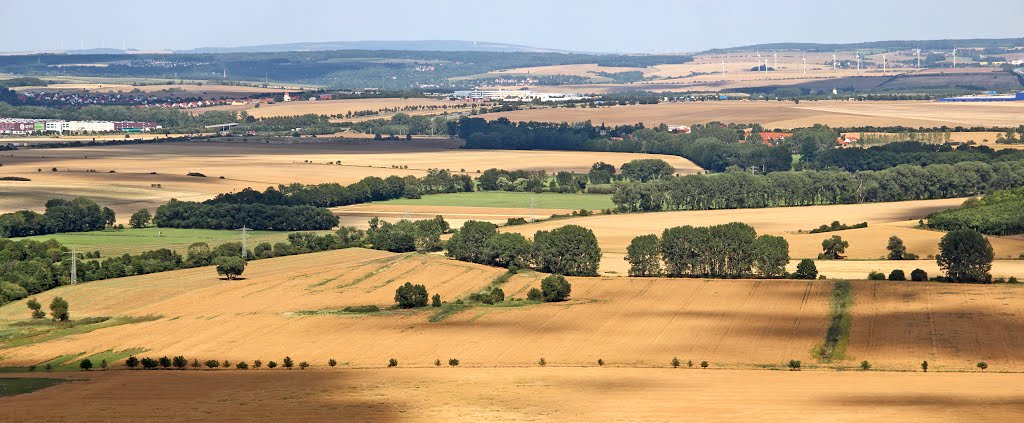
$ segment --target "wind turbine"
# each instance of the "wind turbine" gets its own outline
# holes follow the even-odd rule
[[[952,52],[953,60],[953,67],[955,70],[956,66],[956,52],[957,48],[955,44]]]
[[[774,68],[777,69],[778,69],[777,57],[777,53],[773,53],[774,63]]]
[[[766,57],[764,63],[765,74],[765,78],[766,80],[769,79],[768,72],[768,60]]]
[[[857,73],[860,74],[861,55],[858,53],[856,54],[857,66]]]
[[[883,54],[883,76],[887,75],[886,74],[887,59],[887,55],[885,54]]]
[[[916,49],[916,55],[917,63],[916,68],[919,69],[920,67],[920,48]]]
[[[833,70],[834,71],[838,70],[837,69],[837,62],[836,64],[837,57],[836,59],[837,50],[832,54]]]
[[[805,55],[802,59],[802,63],[803,75],[806,76],[807,72],[806,63],[806,59]]]

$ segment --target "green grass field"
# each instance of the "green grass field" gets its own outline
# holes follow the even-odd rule
[[[534,207],[538,209],[600,210],[614,207],[611,194],[577,194],[543,193],[539,194],[519,192],[487,191],[426,195],[419,199],[398,199],[375,203],[375,204],[392,205],[448,206],[461,207],[514,208],[531,208],[531,198],[534,202]]]
[[[55,378],[0,378],[0,397],[5,397],[28,393],[43,389],[64,382],[68,380]]]
[[[68,247],[74,247],[80,252],[100,251],[103,258],[127,253],[134,254],[161,248],[169,248],[183,253],[191,243],[204,242],[213,247],[224,243],[241,241],[240,231],[228,230],[157,228],[141,228],[139,229],[108,230],[89,232],[53,234],[21,238],[39,241],[54,239]],[[250,231],[247,236],[247,246],[251,249],[261,242],[277,242],[286,241],[289,232],[265,231]]]

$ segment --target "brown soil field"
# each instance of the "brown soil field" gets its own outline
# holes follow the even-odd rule
[[[610,106],[593,109],[549,108],[485,114],[488,119],[503,117],[516,121],[532,121],[579,122],[588,120],[615,125],[642,122],[651,127],[662,123],[686,125],[713,121],[728,122],[759,123],[769,128],[783,128],[808,127],[818,123],[834,126],[905,126],[916,127],[959,126],[1017,126],[1024,111],[1024,102],[1000,103],[949,103],[910,101],[893,102],[873,101],[852,102],[846,101],[788,102],[727,101],[723,102],[664,103],[653,105]]]
[[[928,422],[941,421],[1006,422],[1024,419],[1024,396],[1009,388],[1024,382],[1021,374],[969,373],[815,372],[733,371],[612,368],[545,368],[451,369],[381,369],[318,371],[113,371],[52,375],[74,381],[40,391],[0,400],[11,421],[96,422],[125,421],[252,421],[305,422],[339,418],[350,421],[451,422],[509,421],[563,422],[568,421],[712,421],[819,422],[824,417],[837,422],[870,421]]]
[[[40,210],[47,199],[58,197],[87,196],[115,210],[124,219],[140,208],[154,208],[173,198],[184,200],[203,200],[221,193],[237,191],[247,187],[263,190],[267,187],[296,182],[307,184],[333,182],[348,184],[368,176],[412,175],[423,176],[429,168],[444,168],[472,173],[494,167],[535,170],[587,172],[593,163],[602,161],[618,165],[639,158],[662,158],[684,173],[696,172],[699,168],[688,160],[674,156],[625,153],[550,151],[454,150],[429,140],[411,143],[379,142],[360,140],[332,142],[319,137],[317,142],[290,144],[268,144],[229,142],[185,142],[139,145],[115,145],[92,147],[12,151],[0,155],[0,175],[28,177],[30,182],[0,182],[0,212],[24,209]],[[185,176],[190,172],[202,172],[207,178]],[[162,188],[152,188],[151,184],[161,184]],[[401,170],[392,166],[408,166]]]
[[[168,134],[146,133],[133,133],[130,139],[126,139],[123,134],[76,135],[67,135],[59,137],[41,136],[8,136],[0,137],[0,143],[24,143],[31,144],[60,143],[78,141],[87,142],[91,141],[104,142],[120,142],[128,140],[141,140],[157,139],[176,138],[213,135],[213,133],[189,134]]]
[[[505,228],[503,230],[520,233],[530,238],[539,230],[548,230],[569,224],[580,225],[594,230],[604,254],[599,271],[605,274],[624,275],[628,272],[628,263],[624,260],[626,248],[635,236],[651,233],[660,235],[664,229],[682,225],[707,226],[741,221],[752,226],[760,233],[782,236],[790,243],[790,255],[794,258],[815,258],[821,251],[821,241],[836,234],[851,243],[846,252],[849,260],[835,262],[857,267],[839,275],[839,269],[826,271],[819,267],[820,273],[833,277],[864,278],[873,268],[860,267],[884,265],[886,272],[894,268],[893,262],[869,263],[860,260],[876,260],[885,256],[888,237],[895,235],[902,239],[910,252],[917,254],[923,259],[938,252],[937,245],[944,232],[915,228],[917,221],[932,212],[958,206],[964,199],[939,200],[823,206],[693,211],[678,211],[636,214],[602,215],[542,222]],[[1013,237],[990,237],[998,259],[1017,258],[1024,250],[1024,240]],[[816,234],[801,233],[835,220],[850,225],[868,221],[868,228]],[[1024,276],[1024,261],[1015,261],[1004,270],[997,262],[997,276]]]

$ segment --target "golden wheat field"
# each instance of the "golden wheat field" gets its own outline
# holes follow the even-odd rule
[[[395,288],[407,281],[423,284],[449,302],[485,287],[504,270],[445,259],[439,255],[395,254],[360,248],[253,261],[240,281],[218,280],[212,268],[200,268],[64,286],[35,296],[44,305],[57,295],[70,302],[73,318],[104,316],[156,316],[155,320],[98,329],[87,334],[44,339],[0,350],[3,366],[30,365],[62,356],[142,348],[151,356],[173,355],[230,361],[278,359],[287,355],[320,368],[333,357],[349,368],[378,368],[394,357],[405,367],[432,367],[435,359],[458,358],[462,367],[529,367],[543,357],[550,366],[589,366],[602,358],[608,367],[665,367],[674,355],[684,362],[708,360],[711,368],[773,368],[795,357],[816,368],[812,354],[821,343],[829,323],[832,281],[722,280],[645,278],[571,278],[572,294],[569,302],[469,307],[436,323],[428,320],[439,309],[398,310],[367,314],[339,313],[346,306],[393,304]],[[848,356],[825,367],[851,367],[866,359],[878,370],[913,370],[916,360],[929,359],[936,371],[969,371],[978,360],[988,361],[994,370],[1021,370],[1023,339],[1017,336],[1024,321],[1024,287],[1017,285],[972,285],[933,283],[855,281]],[[529,272],[514,276],[502,285],[507,297],[520,299],[546,275]],[[0,307],[0,328],[30,319],[24,299]]]
[[[333,182],[349,184],[368,176],[412,175],[423,176],[429,168],[442,168],[472,174],[491,168],[587,172],[593,163],[603,161],[617,165],[639,158],[659,158],[667,161],[683,173],[698,172],[699,168],[688,160],[675,156],[623,153],[550,151],[454,150],[449,141],[377,142],[365,140],[343,140],[333,143],[321,137],[317,143],[271,144],[228,142],[185,142],[139,145],[109,145],[93,147],[12,151],[0,155],[0,175],[31,178],[28,182],[0,181],[0,212],[27,209],[39,210],[49,198],[85,196],[113,209],[124,217],[141,208],[155,208],[173,198],[196,201],[249,187],[260,190],[280,184],[299,183],[309,184]],[[203,173],[206,178],[185,176],[191,172]]]
[[[1024,412],[1024,397],[1011,387],[1022,383],[1021,374],[979,373],[928,373],[783,371],[605,368],[569,368],[409,369],[255,371],[111,371],[52,375],[74,381],[37,392],[0,400],[7,418],[18,421],[107,422],[115,415],[126,421],[173,422],[186,420],[305,422],[322,420],[325,414],[349,421],[452,422],[679,421],[714,421],[819,422],[824,417],[837,422],[870,421],[928,422],[946,421],[1003,422],[1019,420]]]
[[[662,123],[673,125],[688,125],[713,121],[726,122],[759,123],[768,128],[788,129],[822,124],[845,127],[858,126],[899,126],[920,127],[957,126],[1018,126],[1024,113],[1024,102],[996,103],[948,103],[913,101],[890,102],[886,101],[817,101],[800,103],[773,101],[725,101],[721,102],[680,102],[643,105],[612,106],[596,108],[548,108],[484,114],[487,119],[507,118],[514,121],[580,122],[589,120],[613,125],[630,124],[641,122],[649,126],[656,126]]]
[[[443,107],[447,106],[451,112],[458,111],[457,107],[468,103],[457,101],[423,98],[372,98],[368,99],[355,99],[280,102],[272,104],[263,104],[256,109],[255,105],[229,106],[216,106],[196,110],[196,114],[214,110],[244,111],[257,118],[302,115],[306,114],[329,115],[344,115],[349,112],[372,111],[376,112],[382,109],[401,109],[405,107],[419,107],[426,106]],[[436,110],[416,110],[403,112],[409,114],[444,114],[445,108]],[[364,116],[362,120],[386,117],[391,114]],[[357,119],[347,119],[352,121]]]

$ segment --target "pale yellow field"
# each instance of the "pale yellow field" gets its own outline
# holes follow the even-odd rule
[[[258,118],[311,114],[324,115],[344,115],[349,112],[365,111],[369,110],[376,111],[387,108],[401,108],[409,106],[446,106],[452,108],[466,104],[465,102],[423,98],[382,98],[378,99],[353,99],[279,102],[274,104],[263,104],[257,109],[254,105],[232,106],[217,106],[195,110],[199,113],[214,110],[245,111],[251,115]],[[413,114],[442,114],[445,110],[428,111],[418,110],[404,113]],[[359,119],[372,119],[389,117],[389,115],[364,116]],[[454,111],[459,109],[450,109]]]
[[[821,101],[800,103],[771,101],[728,101],[724,102],[661,103],[654,105],[633,105],[582,109],[577,108],[533,109],[482,115],[490,119],[504,117],[517,121],[583,122],[587,120],[614,125],[642,122],[649,126],[655,126],[662,123],[686,125],[714,121],[726,122],[759,123],[769,128],[783,128],[808,127],[818,123],[834,126],[905,126],[916,127],[959,126],[1018,126],[1024,111],[1024,102],[1000,103],[949,103],[910,101],[893,102],[871,101]]]
[[[831,277],[865,278],[872,266],[882,265],[886,273],[895,267],[894,262],[873,263],[861,261],[885,257],[888,237],[895,235],[902,239],[910,252],[917,254],[923,259],[938,252],[937,245],[943,232],[915,228],[917,221],[932,212],[958,206],[964,199],[936,200],[848,205],[694,211],[679,211],[637,214],[602,215],[544,222],[505,228],[503,230],[520,233],[531,238],[537,230],[548,230],[568,224],[577,224],[594,230],[604,254],[600,268],[601,273],[624,275],[628,272],[628,263],[624,260],[626,248],[635,236],[651,233],[660,235],[664,229],[681,225],[706,226],[736,222],[748,223],[760,233],[782,236],[790,243],[790,255],[794,258],[816,258],[821,251],[821,241],[837,234],[850,243],[846,256],[859,261],[837,261],[838,266],[857,266],[853,274],[829,268],[822,261],[818,271]],[[1024,250],[1024,239],[990,237],[998,259],[1017,258]],[[835,220],[850,225],[868,221],[868,228],[816,234],[801,233]],[[997,263],[994,275],[999,276],[1024,276],[1024,261],[1015,260],[1010,267]]]
[[[450,141],[379,142],[362,140],[348,140],[333,144],[320,137],[318,143],[286,144],[267,144],[228,142],[188,142],[141,145],[114,145],[94,147],[12,151],[0,155],[0,175],[28,177],[30,182],[0,181],[0,213],[22,209],[40,210],[47,199],[58,197],[87,196],[113,209],[124,219],[140,208],[154,208],[173,198],[184,200],[204,200],[221,193],[237,191],[247,187],[262,190],[268,187],[296,182],[307,184],[333,182],[349,184],[368,176],[412,175],[423,176],[429,168],[444,168],[476,176],[476,172],[492,168],[587,172],[593,163],[603,161],[617,165],[639,158],[660,158],[667,161],[682,173],[692,173],[700,170],[693,163],[680,157],[648,154],[557,151],[452,150]],[[188,172],[202,172],[207,178],[187,177]]]
[[[125,421],[171,422],[186,421],[253,421],[304,422],[337,419],[356,421],[461,422],[535,422],[598,421],[821,422],[824,416],[835,422],[933,422],[937,421],[1010,422],[1024,419],[1024,397],[1012,388],[1024,382],[1021,374],[848,372],[731,370],[727,371],[617,368],[587,368],[407,369],[273,371],[111,371],[52,375],[75,380],[43,391],[0,400],[11,421],[96,422]]]
[[[87,142],[93,141],[100,142],[113,142],[137,140],[166,139],[213,135],[213,133],[187,134],[169,134],[147,133],[132,133],[130,138],[125,138],[124,134],[73,135],[66,135],[58,137],[48,136],[10,136],[0,137],[0,143],[22,143],[33,144],[56,143],[62,143],[78,141]]]
[[[102,82],[78,82],[73,79],[66,82],[60,82],[43,87],[33,86],[15,87],[14,91],[52,91],[56,90],[71,91],[79,91],[97,93],[129,93],[136,89],[145,93],[158,93],[166,90],[166,94],[183,97],[190,97],[197,96],[207,98],[226,96],[227,97],[241,97],[261,93],[279,93],[287,91],[281,88],[264,88],[260,87],[208,84],[196,84],[190,83],[182,84],[178,83],[172,84],[140,85],[136,86],[113,79],[106,83]],[[102,78],[90,78],[102,81]],[[58,77],[53,79],[61,81]]]
[[[528,220],[532,217],[549,216],[555,214],[567,214],[575,211],[567,209],[547,209],[535,208],[531,214],[531,208],[462,207],[456,206],[389,205],[377,203],[367,203],[333,208],[332,212],[340,217],[340,226],[352,226],[365,229],[368,225],[368,220],[375,216],[386,221],[428,219],[441,215],[454,228],[459,228],[467,220],[485,221],[500,225],[506,223],[509,218],[523,218]]]

